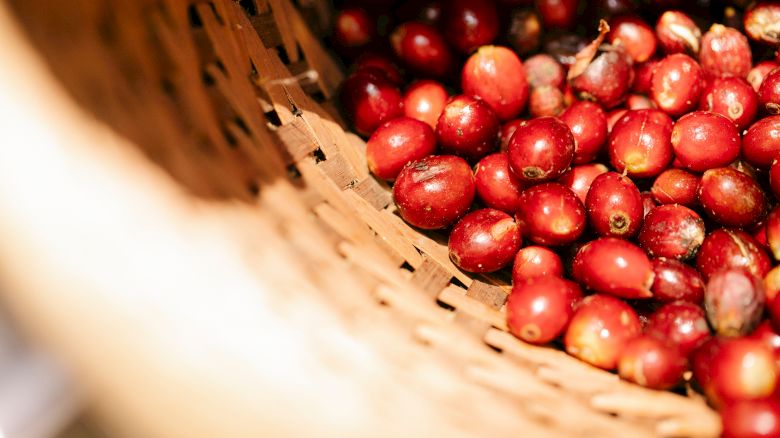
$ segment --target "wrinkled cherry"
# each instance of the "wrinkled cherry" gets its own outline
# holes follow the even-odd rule
[[[558,88],[562,88],[566,78],[566,74],[562,65],[555,60],[552,56],[545,54],[536,54],[525,60],[523,64],[526,74],[528,85],[533,88],[548,85]]]
[[[630,179],[615,172],[607,172],[596,177],[592,183],[587,195],[585,205],[590,225],[599,235],[616,237],[629,238],[635,235],[641,229],[644,212],[641,194],[637,187]]]
[[[492,272],[502,268],[510,263],[519,249],[522,243],[520,231],[512,216],[498,210],[487,208],[471,212],[458,221],[451,231],[448,242],[449,256],[455,265],[466,271],[479,273]]]
[[[532,89],[529,96],[529,114],[533,117],[558,116],[563,112],[566,106],[564,100],[565,98],[563,93],[560,89],[547,85],[538,87]]]
[[[597,101],[606,108],[611,108],[619,104],[624,100],[633,80],[633,69],[626,55],[621,51],[607,51],[599,54],[594,58],[581,74],[572,79],[571,83],[575,92],[584,98]]]
[[[447,227],[468,211],[474,198],[475,186],[472,171],[467,162],[461,158],[449,155],[431,156],[409,164],[399,174],[393,187],[393,197],[402,218],[413,226],[424,229],[438,229]]]
[[[741,144],[739,133],[731,120],[719,114],[710,112],[696,111],[681,117],[674,125],[671,136],[671,142],[677,162],[684,168],[697,172],[703,172],[709,169],[726,166],[738,158]]]
[[[517,220],[524,234],[532,241],[538,244],[554,246],[570,244],[577,240],[583,233],[586,225],[586,215],[584,207],[573,192],[560,184],[556,183],[544,183],[526,189],[522,192],[520,206],[517,212]]]
[[[524,185],[513,176],[509,168],[508,156],[504,151],[486,156],[477,163],[475,170],[476,193],[486,206],[514,214],[520,205],[520,195]]]
[[[506,120],[516,117],[525,107],[529,93],[529,89],[523,65],[515,53],[506,47],[496,46],[483,46],[470,56],[463,67],[461,77],[461,85],[464,93],[481,99],[487,103],[501,120]]]
[[[572,266],[572,275],[575,280],[592,290],[602,293],[607,293],[621,297],[633,299],[640,298],[648,298],[652,296],[651,288],[654,278],[654,274],[651,262],[641,248],[625,240],[608,237],[595,239],[585,245],[576,253]]]
[[[711,275],[706,285],[704,305],[709,322],[718,335],[730,337],[741,336],[748,334],[758,325],[763,314],[765,295],[762,280],[743,268],[732,268],[718,271]]]
[[[470,159],[478,159],[495,149],[500,124],[491,107],[481,100],[465,95],[461,95],[452,98],[445,106],[437,123],[436,132],[440,147],[444,151]]]
[[[582,297],[582,292],[576,283],[557,277],[535,277],[514,285],[506,303],[507,321],[510,332],[522,340],[534,344],[546,344],[561,335],[566,328],[574,312],[574,307]]]
[[[577,308],[570,321],[564,337],[564,344],[567,352],[583,361],[600,368],[611,370],[617,367],[619,358],[627,343],[632,339],[640,335],[642,328],[636,312],[627,303],[608,295],[597,294],[586,297]]]
[[[526,182],[538,182],[547,181],[558,178],[569,168],[574,156],[574,139],[568,126],[556,118],[548,117],[543,117],[521,123],[516,130],[510,141],[508,150],[510,167],[517,178]]]

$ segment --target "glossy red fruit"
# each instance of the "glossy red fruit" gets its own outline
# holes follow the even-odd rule
[[[502,124],[500,129],[499,136],[500,147],[501,151],[507,151],[511,138],[518,127],[525,123],[525,120],[521,119],[513,119]]]
[[[687,367],[686,357],[676,348],[657,338],[646,335],[641,335],[630,340],[621,353],[618,365],[618,373],[621,378],[648,388],[664,390],[679,384]]]
[[[517,180],[510,171],[507,153],[501,152],[486,156],[477,163],[474,174],[477,194],[486,206],[512,214],[516,212],[520,204],[520,197],[524,184]]]
[[[376,24],[373,18],[364,10],[360,8],[347,8],[340,11],[336,17],[333,32],[333,37],[336,44],[341,47],[351,48],[364,46],[371,42],[376,33]]]
[[[510,263],[519,249],[522,243],[520,231],[512,216],[498,210],[487,208],[474,211],[466,215],[456,223],[450,234],[448,243],[449,255],[454,264],[465,271],[479,273],[492,272],[502,268]]]
[[[644,214],[643,203],[640,191],[630,179],[615,172],[607,172],[596,177],[592,183],[587,195],[585,205],[591,227],[600,235],[625,238],[633,237],[641,228]]]
[[[586,216],[584,208],[572,191],[557,183],[545,183],[525,189],[521,195],[520,207],[517,212],[517,220],[524,234],[533,242],[542,245],[554,246],[570,244],[577,240],[583,233],[586,225]]]
[[[434,26],[438,25],[441,18],[442,8],[442,2],[437,0],[426,0],[422,1],[416,0],[407,0],[398,8],[397,13],[398,17],[405,21],[417,21]]]
[[[755,239],[747,233],[741,230],[718,229],[709,233],[702,244],[696,258],[696,267],[706,280],[718,270],[728,268],[743,268],[747,269],[756,276],[763,278],[771,268],[771,261],[767,253]]]
[[[403,96],[403,102],[404,112],[406,116],[425,122],[434,129],[449,97],[447,92],[443,85],[435,81],[429,80],[421,80],[412,84],[406,91]]]
[[[537,13],[531,9],[513,9],[510,15],[509,24],[507,27],[506,39],[518,54],[523,55],[533,52],[539,47],[542,28],[541,19]]]
[[[746,10],[743,19],[744,27],[746,35],[755,41],[776,47],[780,46],[780,33],[778,33],[778,23],[780,23],[780,4],[774,1],[762,1],[754,4]]]
[[[436,128],[437,139],[442,150],[457,155],[474,160],[478,159],[495,149],[500,124],[491,107],[481,100],[465,95],[460,95],[452,98],[445,106],[439,118]]]
[[[411,70],[419,75],[439,77],[443,76],[450,71],[453,59],[452,55],[442,36],[436,28],[422,23],[414,22],[407,22],[397,27],[390,36],[390,43],[397,57]]]
[[[701,276],[695,269],[688,265],[677,260],[663,257],[659,257],[652,260],[653,269],[655,274],[655,278],[651,290],[656,300],[664,302],[681,301],[685,301],[699,304],[703,301],[705,285]]]
[[[560,115],[560,119],[569,127],[575,142],[573,164],[583,164],[593,161],[601,151],[607,139],[607,117],[601,106],[595,103],[586,101],[576,101]]]
[[[652,77],[656,66],[660,61],[660,59],[655,58],[634,66],[635,74],[635,78],[632,87],[632,92],[639,93],[646,95],[650,95],[652,86]]]
[[[567,28],[573,26],[576,20],[578,0],[535,0],[535,5],[541,16],[545,27],[549,29],[560,28]]]
[[[743,138],[742,145],[742,156],[748,163],[762,169],[768,169],[776,158],[780,157],[780,116],[768,116],[757,121],[749,128]]]
[[[362,71],[349,76],[342,84],[340,92],[340,100],[345,112],[354,125],[356,131],[363,135],[369,135],[383,123],[403,115],[401,93],[395,85],[383,75],[368,71]]]
[[[700,102],[699,109],[720,114],[732,120],[740,131],[746,128],[755,118],[758,112],[758,96],[748,82],[742,78],[732,77],[715,78],[707,87],[703,93]]]
[[[570,321],[564,337],[564,344],[567,352],[583,361],[600,368],[611,370],[616,368],[621,354],[630,340],[640,335],[642,328],[636,313],[627,303],[608,295],[597,294],[586,297],[577,308]]]
[[[774,356],[776,365],[780,365],[780,336],[769,320],[763,320],[750,336],[751,338],[760,340],[771,350]]]
[[[734,76],[745,79],[752,66],[752,52],[747,39],[742,33],[735,29],[718,24],[714,24],[707,33],[703,34],[699,56],[699,61],[704,71],[715,77]]]
[[[548,85],[557,88],[562,88],[566,78],[566,73],[562,65],[555,60],[552,56],[545,54],[536,54],[526,59],[523,64],[526,74],[528,85],[533,88]]]
[[[699,190],[699,200],[706,214],[722,225],[730,227],[745,227],[755,224],[764,217],[767,211],[767,201],[763,191],[754,179],[743,173],[731,168],[716,168],[704,172]]]
[[[684,206],[676,204],[660,205],[651,210],[645,218],[638,239],[640,244],[648,254],[654,257],[664,257],[682,260],[688,260],[694,256],[703,242],[705,235],[705,229],[704,222],[696,212]]]
[[[767,217],[766,222],[766,237],[768,246],[770,249],[776,260],[780,259],[780,207],[775,207]]]
[[[608,149],[612,166],[619,172],[625,172],[630,177],[643,178],[656,176],[667,168],[672,159],[671,135],[673,124],[672,120],[662,111],[650,109],[630,110],[614,125],[609,136]]]
[[[769,179],[770,187],[776,199],[780,199],[780,160],[775,159],[772,164],[770,168],[769,175]]]
[[[393,187],[393,197],[402,218],[413,226],[424,229],[438,229],[448,227],[469,210],[474,197],[475,189],[474,177],[468,163],[461,158],[449,155],[431,156],[409,164],[399,174]]]
[[[730,337],[743,336],[750,333],[758,324],[763,314],[765,295],[762,280],[741,267],[719,270],[710,276],[705,291],[705,308],[709,322],[718,335]]]
[[[487,103],[501,120],[507,120],[518,116],[525,107],[529,96],[529,89],[523,64],[514,52],[506,47],[496,46],[482,46],[468,58],[462,69],[461,84],[464,94],[479,98]]]
[[[442,24],[447,41],[460,52],[468,53],[483,45],[490,44],[497,37],[499,29],[499,19],[497,9],[493,0],[452,0],[447,3],[442,19]]]
[[[404,117],[399,117],[383,124],[373,132],[366,145],[366,160],[370,171],[378,177],[387,180],[394,180],[403,167],[409,162],[418,160],[434,153],[436,145],[436,139],[433,130],[425,123],[415,119]]]
[[[694,59],[684,54],[679,53],[670,55],[662,59],[656,66],[652,79],[651,96],[659,108],[673,117],[678,117],[694,109],[698,103],[703,89],[703,70]]]
[[[656,50],[657,43],[656,36],[652,28],[640,18],[631,16],[623,16],[610,19],[610,31],[607,37],[607,41],[613,45],[620,47],[637,63],[641,63],[646,61],[653,56]]]
[[[714,338],[695,351],[692,357],[692,367],[694,376],[712,403],[716,406],[726,406],[735,401],[762,399],[772,394],[776,386],[777,374],[772,353],[759,339],[744,338]]]
[[[723,407],[720,411],[723,429],[722,438],[749,438],[776,437],[780,436],[780,403],[776,399],[768,398],[768,399],[733,402]]]
[[[571,190],[584,205],[586,201],[587,195],[594,180],[601,174],[608,172],[608,168],[602,164],[598,163],[592,163],[573,167],[559,178],[558,182]]]
[[[709,339],[711,335],[704,309],[698,305],[690,302],[676,301],[665,304],[651,315],[645,328],[645,333],[652,336],[675,345],[686,358],[693,351]]]
[[[612,130],[615,124],[625,115],[628,109],[624,108],[613,110],[607,113],[607,119],[608,135]]]
[[[627,108],[631,110],[650,109],[656,109],[657,107],[654,101],[648,97],[644,95],[640,94],[629,94],[626,99],[625,104]]]
[[[510,168],[519,180],[527,182],[538,182],[547,181],[558,178],[569,168],[574,156],[574,139],[567,125],[555,118],[549,117],[543,117],[521,123],[510,140],[508,151],[509,155]]]
[[[658,40],[658,44],[664,52],[668,54],[681,53],[692,55],[698,54],[700,48],[701,38],[701,30],[691,18],[681,11],[670,10],[663,13],[657,22],[655,29]]]
[[[574,307],[582,299],[582,292],[576,283],[557,277],[536,277],[515,284],[507,300],[506,308],[507,314],[507,324],[511,333],[522,340],[534,344],[545,344],[560,336],[566,328],[574,312]]]
[[[577,252],[572,265],[572,275],[575,280],[592,290],[602,293],[607,293],[628,299],[647,298],[652,296],[651,287],[654,280],[654,274],[651,262],[642,250],[637,246],[625,240],[608,237],[595,239],[586,244]]]
[[[386,56],[371,52],[366,52],[358,58],[355,64],[355,72],[367,71],[366,70],[375,72],[380,71],[396,86],[400,86],[403,82],[403,78],[397,66]]]
[[[769,114],[780,114],[780,69],[775,69],[765,76],[758,91],[760,107]]]
[[[608,51],[597,55],[585,69],[583,73],[575,77],[571,82],[574,91],[580,96],[588,100],[596,100],[606,108],[611,108],[624,101],[633,81],[633,69],[626,55],[619,51]]]
[[[695,172],[703,172],[709,169],[726,166],[738,158],[741,144],[739,133],[731,120],[719,114],[709,112],[697,111],[688,114],[679,119],[674,125],[671,136],[671,142],[676,159],[680,166]]]
[[[562,277],[564,272],[562,262],[560,258],[554,251],[542,246],[528,246],[519,250],[515,256],[512,273],[512,280],[513,284],[518,284],[528,279],[536,277]]]
[[[678,204],[693,208],[698,205],[698,190],[700,183],[700,176],[681,169],[672,168],[664,171],[656,178],[651,188],[651,192],[654,200],[660,204]]]
[[[532,89],[529,98],[529,112],[532,117],[558,116],[563,112],[566,106],[564,100],[563,92],[559,89],[551,86],[540,86]]]
[[[780,66],[777,62],[771,61],[763,61],[754,65],[748,74],[747,80],[755,91],[758,93],[760,86],[765,78],[771,71]]]

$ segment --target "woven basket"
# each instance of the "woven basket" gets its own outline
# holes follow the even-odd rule
[[[466,274],[449,262],[445,236],[419,233],[397,216],[388,187],[370,176],[364,160],[364,141],[347,130],[331,101],[344,74],[318,37],[328,26],[329,2],[316,0],[155,0],[73,1],[13,0],[0,8],[0,39],[8,50],[0,64],[0,95],[6,91],[4,135],[26,135],[24,143],[0,151],[0,257],[5,300],[22,326],[70,365],[96,409],[112,430],[130,436],[194,437],[235,436],[596,436],[600,437],[717,436],[720,420],[697,393],[682,395],[639,388],[553,349],[525,344],[507,334],[503,306],[510,287],[506,279]]]

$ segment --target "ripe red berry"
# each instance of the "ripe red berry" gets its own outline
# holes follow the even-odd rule
[[[606,115],[601,106],[595,103],[586,101],[577,101],[568,108],[561,114],[560,119],[569,127],[575,142],[573,164],[583,164],[593,161],[601,151],[607,139],[607,120]]]
[[[742,156],[748,163],[761,169],[769,169],[774,159],[780,156],[780,116],[769,116],[756,121],[747,131],[743,138],[742,145]]]
[[[357,132],[363,135],[370,135],[378,126],[403,114],[401,93],[395,85],[385,76],[372,69],[371,71],[366,70],[358,72],[350,76],[343,82],[340,92],[340,99],[345,112],[352,122]]]
[[[764,217],[767,211],[767,202],[763,190],[753,178],[737,170],[728,167],[707,170],[703,173],[699,190],[699,200],[706,214],[722,225],[730,227],[745,227],[755,224]]]
[[[660,60],[656,58],[654,58],[635,66],[635,78],[632,87],[633,92],[649,96],[651,94],[652,82],[652,77],[654,73],[654,70]]]
[[[621,378],[652,389],[668,389],[678,384],[681,380],[683,374],[687,367],[686,357],[676,348],[669,345],[665,342],[652,336],[643,335],[634,338],[628,342],[621,353],[618,365],[618,372]]]
[[[718,24],[714,24],[702,38],[699,60],[704,71],[715,77],[734,76],[745,79],[752,66],[752,52],[747,39],[742,33],[735,29]]]
[[[534,344],[546,344],[561,335],[566,328],[574,312],[574,307],[582,299],[582,292],[576,283],[557,277],[535,277],[514,285],[506,303],[507,321],[510,332],[522,340]]]
[[[676,204],[660,205],[652,209],[645,218],[638,239],[641,246],[653,257],[666,257],[681,260],[688,260],[694,256],[703,242],[705,235],[705,229],[704,222],[698,214],[684,206]]]
[[[777,62],[771,61],[761,61],[753,66],[753,67],[748,74],[747,80],[755,91],[758,93],[760,86],[765,78],[771,71],[780,66]]]
[[[517,129],[517,128],[525,123],[525,120],[521,119],[513,119],[502,124],[500,129],[499,136],[500,147],[501,151],[507,151],[509,146],[509,142]]]
[[[613,127],[609,137],[609,144],[608,149],[611,163],[618,172],[625,172],[630,176],[640,178],[657,176],[668,166],[672,159],[672,147],[670,139],[673,123],[671,119],[661,111],[650,109],[642,110],[629,110]]]
[[[572,275],[575,280],[596,292],[607,293],[621,297],[633,299],[640,298],[648,298],[652,296],[651,287],[654,280],[654,274],[651,262],[643,251],[635,245],[625,240],[608,237],[595,239],[581,247],[575,256],[572,266]]]
[[[355,63],[355,72],[367,71],[372,71],[376,72],[381,71],[387,79],[397,86],[400,86],[403,82],[403,78],[398,68],[388,57],[372,52],[366,52],[359,57]]]
[[[705,342],[711,336],[704,309],[698,305],[690,302],[680,301],[674,301],[666,304],[659,308],[650,316],[645,330],[646,334],[675,345],[683,355],[687,357],[694,350]]]
[[[682,53],[693,55],[698,54],[700,48],[701,36],[701,31],[694,21],[684,13],[680,11],[670,10],[663,13],[659,19],[655,28],[659,46],[666,54]]]
[[[481,100],[465,95],[460,95],[452,98],[445,106],[437,123],[436,132],[440,147],[445,151],[473,160],[478,159],[495,149],[500,124],[491,107]]]
[[[404,112],[406,116],[425,122],[434,129],[449,97],[443,85],[435,81],[429,80],[421,80],[412,84],[405,92],[403,96],[403,102]]]
[[[491,43],[497,37],[499,28],[499,19],[497,9],[493,0],[450,0],[443,11],[442,24],[447,41],[460,52],[468,53],[481,46]]]
[[[526,189],[522,192],[520,206],[516,216],[523,232],[530,240],[538,244],[552,246],[571,244],[578,239],[584,231],[586,224],[586,216],[584,207],[571,190],[557,183],[544,183]]]
[[[762,280],[741,267],[719,270],[710,276],[705,291],[705,308],[709,322],[718,335],[731,337],[749,334],[758,324],[763,314],[765,296]]]
[[[366,161],[371,172],[378,177],[387,180],[394,180],[403,167],[411,161],[416,161],[434,153],[436,145],[435,135],[431,127],[418,120],[406,117],[399,117],[383,124],[373,132],[366,145]]]
[[[780,69],[775,69],[765,76],[758,91],[759,101],[761,108],[769,114],[780,114]]]
[[[722,115],[732,120],[740,131],[746,128],[755,118],[758,111],[758,96],[746,80],[736,77],[728,77],[713,79],[702,95],[699,107],[700,110],[711,111]]]
[[[540,86],[532,89],[529,96],[529,114],[533,117],[558,116],[563,112],[566,106],[564,100],[565,98],[563,93],[560,89],[550,86]]]
[[[700,176],[681,169],[672,168],[664,171],[656,178],[651,188],[651,192],[654,200],[660,204],[678,204],[692,208],[698,206],[698,190],[700,183]]]
[[[636,63],[641,63],[646,61],[655,54],[657,43],[656,36],[652,28],[640,18],[629,16],[623,16],[610,19],[610,31],[606,39],[612,44],[623,49]]]
[[[703,172],[709,169],[726,166],[738,158],[741,144],[739,133],[731,120],[719,114],[710,112],[696,111],[688,114],[680,118],[674,125],[671,136],[671,142],[676,159],[680,166],[695,172]]]
[[[776,364],[780,365],[780,335],[769,320],[763,320],[750,336],[751,338],[760,340],[771,350],[774,356]]]
[[[449,256],[455,265],[466,271],[479,273],[492,272],[502,268],[511,262],[521,245],[521,233],[512,216],[498,210],[487,208],[471,212],[458,221],[451,231],[448,244]]]
[[[640,229],[642,225],[644,210],[641,194],[636,186],[630,179],[615,172],[607,172],[596,177],[593,181],[587,195],[585,205],[591,227],[600,235],[627,238],[633,237]]]
[[[450,71],[453,59],[452,55],[442,36],[436,28],[422,23],[414,22],[406,22],[397,27],[390,36],[390,43],[396,55],[409,69],[418,74],[437,77],[443,76]]]
[[[746,35],[755,41],[767,44],[776,47],[780,46],[780,34],[778,34],[777,23],[780,22],[780,4],[772,1],[764,1],[752,4],[745,12],[743,20]]]
[[[516,212],[520,204],[520,197],[524,184],[517,180],[510,171],[507,153],[501,152],[486,156],[477,163],[474,174],[477,194],[486,206],[512,214]]]
[[[512,273],[512,280],[513,284],[517,284],[531,278],[538,277],[563,277],[563,265],[559,256],[553,251],[548,248],[541,246],[528,246],[519,250],[515,256]]]
[[[574,156],[574,139],[567,125],[555,118],[549,117],[543,117],[521,123],[516,130],[510,141],[508,150],[510,167],[517,178],[527,182],[539,182],[552,180],[558,178],[569,168]]]
[[[449,155],[431,156],[409,164],[399,174],[393,187],[393,197],[402,218],[413,226],[424,229],[438,229],[448,227],[469,210],[474,197],[475,189],[474,177],[468,163],[461,158]]]
[[[442,2],[438,0],[407,0],[399,6],[397,13],[398,17],[406,21],[417,21],[434,26],[438,25],[441,18],[442,8]]]
[[[568,353],[590,364],[603,369],[611,370],[617,367],[620,355],[629,341],[641,334],[641,324],[635,311],[626,303],[616,298],[607,295],[597,294],[586,297],[577,308],[570,321],[564,337],[564,345]]]
[[[703,89],[703,70],[695,60],[684,54],[679,53],[670,55],[662,59],[656,66],[652,79],[651,96],[659,108],[673,117],[678,117],[694,109],[698,103]]]
[[[506,47],[496,46],[482,46],[468,58],[462,69],[461,84],[464,93],[481,99],[487,103],[501,120],[507,120],[518,116],[525,107],[529,96],[529,89],[523,64],[514,52]]]
[[[338,46],[346,48],[351,48],[364,46],[371,42],[376,32],[376,25],[374,19],[364,10],[360,8],[349,8],[341,10],[336,16],[333,33],[334,41]]]
[[[696,266],[701,275],[706,279],[719,270],[729,268],[743,268],[747,269],[756,276],[763,278],[771,268],[771,261],[766,252],[754,238],[742,230],[719,229],[711,232],[706,236],[696,256]]]
[[[562,65],[555,60],[552,56],[545,54],[536,54],[526,59],[523,64],[526,74],[528,85],[532,88],[548,85],[557,88],[562,88],[566,79],[566,73]]]
[[[545,27],[550,29],[571,27],[576,23],[578,0],[535,0],[535,5],[541,16]]]
[[[602,164],[598,163],[592,163],[573,167],[559,178],[558,182],[568,188],[575,193],[580,201],[585,204],[587,195],[594,180],[601,174],[608,172],[608,168]]]
[[[654,281],[651,289],[656,300],[664,302],[669,302],[681,300],[696,303],[701,303],[704,297],[704,291],[705,285],[701,276],[693,267],[674,259],[670,259],[663,257],[652,259],[653,268],[655,275]]]
[[[723,429],[722,438],[752,438],[780,436],[780,402],[772,398],[758,400],[740,401],[727,404],[720,411]]]

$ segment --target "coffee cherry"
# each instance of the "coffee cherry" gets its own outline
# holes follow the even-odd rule
[[[621,239],[605,237],[591,241],[580,248],[575,257],[572,266],[572,276],[576,281],[597,292],[610,294],[629,299],[648,298],[652,296],[651,287],[654,280],[654,274],[651,262],[642,250],[630,242]]]
[[[520,231],[512,216],[498,210],[486,208],[474,211],[464,216],[453,228],[450,234],[448,243],[449,255],[454,264],[465,271],[481,273],[492,272],[502,268],[513,260],[522,243]]]
[[[439,144],[442,150],[472,160],[477,160],[495,149],[500,125],[495,113],[484,101],[465,95],[460,95],[452,98],[445,106],[437,122],[436,133]]]
[[[554,252],[548,248],[541,246],[528,246],[519,250],[515,256],[512,273],[512,280],[513,284],[518,284],[528,279],[536,277],[563,277],[563,265],[559,256]]]
[[[635,235],[641,229],[644,213],[643,204],[640,192],[636,186],[630,179],[615,172],[607,172],[596,177],[592,183],[587,195],[585,205],[590,225],[599,235],[616,237],[629,238]]]
[[[410,117],[425,122],[434,129],[449,97],[443,85],[435,81],[429,80],[421,80],[412,84],[405,92],[403,96],[403,106],[405,116]]]
[[[556,277],[535,277],[515,284],[507,300],[507,322],[510,332],[522,340],[534,344],[546,344],[561,335],[566,328],[574,312],[574,307],[582,299],[582,292],[576,283]]]
[[[644,333],[676,346],[682,354],[687,357],[693,351],[709,339],[711,335],[704,309],[698,305],[690,302],[676,301],[665,304],[654,312],[650,317]]]
[[[703,301],[705,285],[701,276],[693,267],[674,259],[670,259],[663,257],[652,259],[652,263],[655,276],[651,290],[655,299],[663,302],[682,301],[686,301],[698,304]]]
[[[569,168],[574,156],[574,139],[567,125],[555,118],[549,117],[543,117],[521,123],[510,140],[508,152],[510,167],[517,178],[522,181],[533,183],[552,180],[558,178]]]
[[[474,174],[477,194],[486,206],[512,214],[516,212],[520,204],[520,197],[524,184],[517,180],[510,171],[507,153],[501,152],[486,156],[477,163]]]
[[[645,218],[638,239],[641,246],[653,257],[664,257],[682,260],[688,260],[694,256],[703,242],[705,235],[704,222],[698,214],[686,207],[676,204],[660,205],[651,210]]]
[[[520,205],[516,217],[524,233],[531,241],[541,245],[555,246],[570,244],[577,240],[583,233],[586,225],[586,215],[584,207],[573,192],[560,184],[556,183],[544,183],[526,189],[522,192]]]
[[[506,47],[496,46],[483,46],[470,56],[463,67],[461,77],[461,85],[464,93],[483,100],[492,108],[500,120],[508,120],[518,116],[525,107],[529,94],[529,89],[523,65],[515,53]]]
[[[366,145],[366,160],[370,171],[379,178],[390,180],[394,180],[403,167],[409,162],[421,159],[434,153],[436,145],[435,135],[432,129],[423,122],[412,118],[400,117],[385,123],[373,132]]]
[[[754,275],[763,278],[771,268],[771,260],[766,252],[756,240],[749,234],[741,230],[729,229],[720,229],[711,232],[706,236],[696,256],[696,266],[701,275],[706,279],[719,270],[729,268],[744,268],[748,270]]]
[[[738,158],[741,144],[739,133],[731,120],[719,114],[708,112],[698,111],[687,114],[679,119],[674,125],[671,136],[671,142],[677,162],[686,169],[696,172],[703,172],[709,169],[726,166]]]

